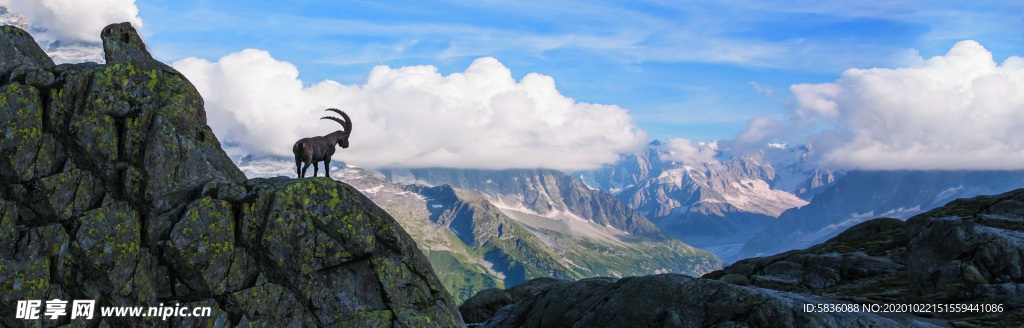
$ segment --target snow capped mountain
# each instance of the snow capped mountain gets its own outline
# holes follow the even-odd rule
[[[711,251],[728,262],[747,257],[766,256],[794,249],[805,248],[824,241],[855,224],[878,217],[905,219],[959,198],[1002,193],[1024,186],[1024,171],[865,171],[835,172],[817,169],[811,160],[814,150],[812,143],[800,145],[776,143],[766,145],[759,153],[731,159],[727,150],[718,150],[717,161],[686,165],[663,160],[666,156],[659,150],[661,143],[653,142],[647,151],[622,157],[618,163],[593,171],[573,172],[590,186],[613,193],[626,204],[642,213],[660,228],[687,244]]]
[[[719,153],[715,161],[696,164],[686,164],[668,161],[661,142],[654,141],[645,152],[625,156],[617,163],[597,170],[573,173],[591,186],[614,194],[622,201],[640,212],[659,227],[685,243],[710,250],[728,261],[734,260],[742,244],[772,223],[780,214],[789,209],[806,205],[811,196],[834,181],[834,173],[814,170],[807,160],[812,149],[810,145],[771,144],[759,153],[731,159],[727,150],[719,150],[717,143],[702,143],[698,144]]]

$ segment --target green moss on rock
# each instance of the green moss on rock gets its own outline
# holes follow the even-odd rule
[[[20,300],[37,299],[43,299],[46,295],[50,282],[50,258],[43,257],[30,261],[23,261],[19,262],[0,260],[0,310],[9,311],[13,312],[16,302]]]
[[[76,236],[77,246],[82,263],[106,277],[111,285],[115,286],[115,291],[123,296],[131,292],[131,282],[141,247],[140,242],[140,231],[138,214],[126,202],[114,202],[106,206],[86,212],[78,221],[80,226]]]
[[[166,254],[171,257],[174,268],[194,277],[202,277],[202,279],[189,279],[183,280],[190,289],[216,294],[223,294],[226,290],[225,280],[230,269],[231,261],[235,250],[234,231],[234,223],[231,205],[227,202],[206,197],[189,204],[182,218],[174,227],[170,234],[170,242],[166,247]]]
[[[42,136],[42,106],[39,92],[36,88],[15,83],[5,85],[0,92],[0,158],[14,169],[16,176],[22,180],[31,179],[34,175],[33,169]]]

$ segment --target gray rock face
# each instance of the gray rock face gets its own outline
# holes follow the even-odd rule
[[[897,320],[866,313],[823,313],[802,311],[805,304],[838,303],[834,300],[766,289],[735,286],[728,283],[673,274],[622,278],[593,278],[555,286],[529,299],[503,308],[481,327],[907,327]]]
[[[54,63],[38,45],[28,32],[14,26],[8,25],[0,26],[0,69],[6,73],[13,67],[25,64],[29,64],[36,67],[49,70],[54,67]]]
[[[166,69],[171,67],[158,61],[153,60],[144,43],[130,23],[113,24],[109,25],[102,30],[101,35],[103,42],[103,49],[106,63],[111,63],[124,61],[128,61],[144,69]]]
[[[525,283],[503,290],[497,288],[487,289],[479,292],[459,306],[459,310],[464,320],[468,323],[481,323],[493,317],[498,310],[508,305],[517,303],[553,287],[570,283],[570,281],[550,278],[535,278]]]
[[[329,179],[246,179],[225,154],[206,122],[202,97],[180,73],[152,59],[129,24],[108,25],[103,34],[108,64],[52,65],[26,33],[13,27],[1,27],[0,82],[0,137],[0,327],[74,326],[103,327],[272,327],[289,326],[458,327],[464,325],[454,303],[413,241],[394,219],[352,187]],[[156,317],[108,317],[86,320],[14,319],[17,300],[95,299],[98,306],[158,306],[162,303],[211,307],[212,316],[163,319]]]

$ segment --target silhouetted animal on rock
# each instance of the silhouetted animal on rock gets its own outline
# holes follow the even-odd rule
[[[314,167],[313,177],[316,176],[318,169],[318,162],[324,162],[325,170],[325,176],[329,178],[329,168],[331,157],[335,152],[335,144],[343,148],[349,148],[349,138],[352,127],[351,120],[348,115],[344,112],[334,108],[330,108],[325,110],[337,113],[344,119],[339,119],[335,117],[326,117],[320,118],[336,121],[342,125],[343,130],[336,131],[324,136],[305,138],[298,140],[293,147],[296,163],[296,172],[299,178],[303,178],[311,163]]]

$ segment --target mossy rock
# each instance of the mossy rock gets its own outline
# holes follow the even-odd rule
[[[103,207],[87,212],[78,219],[79,227],[72,249],[88,270],[96,272],[105,277],[114,288],[116,293],[126,295],[131,292],[133,274],[141,249],[141,229],[137,212],[126,202],[113,202]]]
[[[353,326],[406,327],[462,327],[456,307],[413,240],[396,221],[351,186],[328,179],[280,179],[249,181],[234,165],[207,124],[203,101],[197,90],[175,69],[152,59],[135,30],[127,23],[108,26],[102,33],[107,64],[94,63],[53,65],[25,32],[8,26],[0,30],[0,153],[0,327],[72,325],[93,327],[172,326],[207,327]],[[18,299],[97,299],[97,306],[209,306],[212,316],[162,319],[151,317],[26,321],[12,319]]]
[[[191,290],[199,290],[206,294],[218,295],[226,292],[226,280],[235,250],[235,229],[231,205],[227,202],[205,197],[190,204],[181,219],[174,227],[170,234],[170,239],[165,248],[174,268],[190,277],[199,277],[203,279],[184,279],[183,281]]]
[[[434,274],[426,258],[393,218],[352,187],[326,178],[295,179],[252,179],[246,185],[255,191],[253,203],[246,205],[242,221],[242,235],[247,236],[246,244],[259,250],[255,253],[271,279],[292,291],[300,303],[310,302],[314,314],[321,324],[371,325],[390,317],[394,325],[436,327],[451,327],[463,325],[453,301]],[[252,322],[258,322],[258,317],[247,315]],[[387,316],[379,311],[390,311]]]

